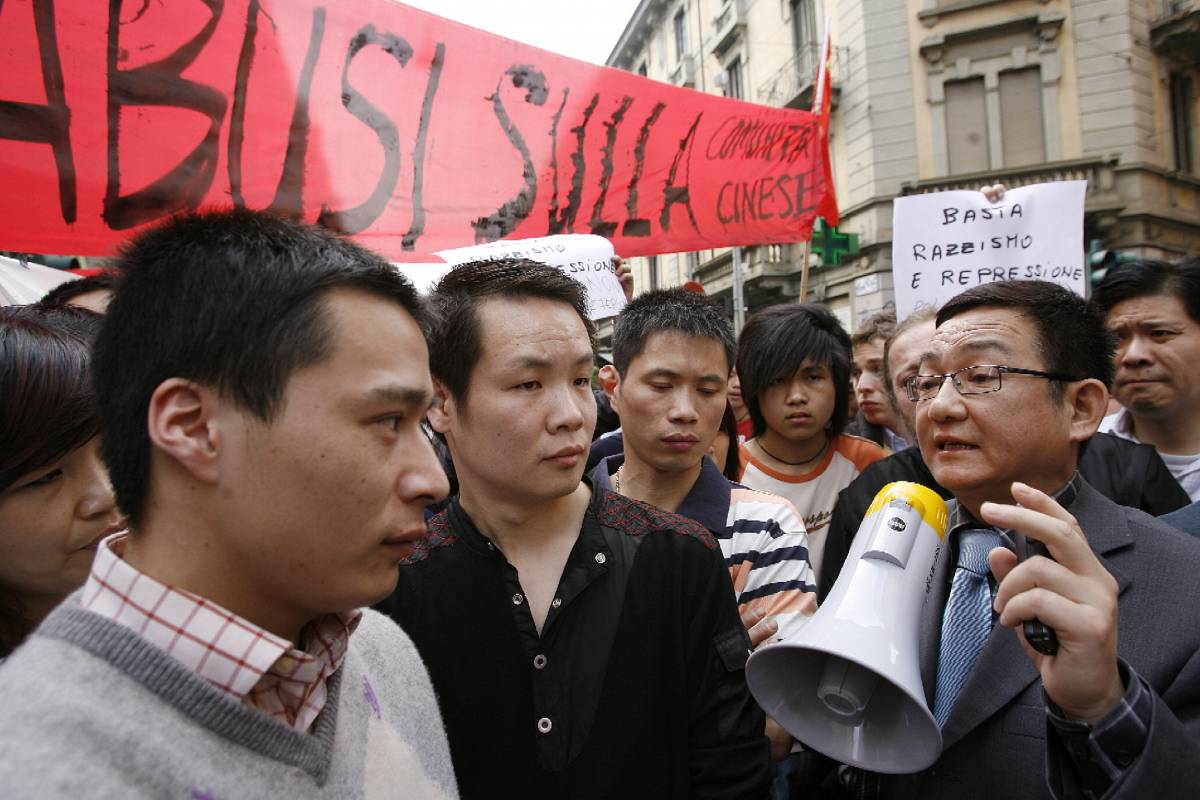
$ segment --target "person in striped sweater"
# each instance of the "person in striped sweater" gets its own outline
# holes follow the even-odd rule
[[[624,453],[606,457],[591,473],[592,484],[697,521],[715,535],[729,569],[743,620],[756,626],[751,639],[760,641],[774,634],[783,636],[800,626],[816,609],[815,582],[809,558],[806,532],[800,515],[786,499],[730,482],[706,454],[717,434],[727,403],[726,395],[735,349],[732,328],[719,307],[701,295],[677,289],[646,292],[627,305],[615,322],[613,342],[614,365],[617,375],[612,401],[623,422]],[[774,756],[786,756],[791,737],[769,725]]]

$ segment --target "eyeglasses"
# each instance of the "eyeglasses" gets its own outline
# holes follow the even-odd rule
[[[1035,370],[996,365],[972,365],[949,373],[937,375],[915,375],[908,378],[904,383],[908,399],[914,403],[934,398],[940,391],[945,381],[950,378],[960,395],[984,394],[998,392],[1002,387],[1002,373],[1008,373],[1032,376],[1057,381],[1074,381],[1078,378]]]

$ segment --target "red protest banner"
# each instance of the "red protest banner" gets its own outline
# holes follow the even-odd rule
[[[763,107],[695,92],[543,52],[386,0],[249,0],[97,1],[9,0],[0,5],[0,164],[0,249],[86,255],[110,254],[134,229],[182,209],[233,204],[297,214],[347,233],[394,260],[416,260],[438,250],[498,239],[576,232],[606,235],[625,256],[807,239],[816,214],[837,222],[828,169],[825,121],[808,112]]]

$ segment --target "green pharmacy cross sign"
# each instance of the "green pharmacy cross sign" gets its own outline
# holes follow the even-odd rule
[[[836,227],[828,227],[823,220],[818,218],[814,224],[811,247],[812,251],[820,255],[824,265],[839,266],[843,256],[853,256],[859,253],[858,235],[853,233],[841,233]]]

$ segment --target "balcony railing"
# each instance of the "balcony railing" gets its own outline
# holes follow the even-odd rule
[[[713,52],[719,55],[729,48],[738,38],[745,26],[747,17],[747,0],[726,0],[720,11],[713,20],[714,42],[712,46]]]
[[[697,68],[697,59],[693,53],[686,53],[681,56],[670,74],[670,81],[677,85],[695,87]]]
[[[902,184],[901,195],[908,195],[957,190],[977,190],[980,186],[1001,183],[1009,189],[1027,185],[1058,181],[1087,180],[1088,184],[1086,202],[1089,207],[1111,205],[1118,202],[1116,191],[1116,168],[1119,161],[1116,157],[1095,157],[1053,162],[928,179]]]
[[[1151,23],[1150,30],[1151,46],[1159,55],[1164,57],[1177,68],[1189,69],[1200,63],[1200,0],[1159,0],[1156,17]]]
[[[1157,7],[1156,21],[1195,10],[1200,10],[1200,3],[1196,0],[1158,0]]]
[[[814,85],[821,49],[820,43],[813,42],[804,45],[798,49],[788,61],[758,87],[757,92],[759,102],[763,104],[796,108],[807,107],[806,94],[809,98]],[[836,88],[840,81],[841,63],[845,56],[845,48],[833,47],[830,71],[831,85]]]

